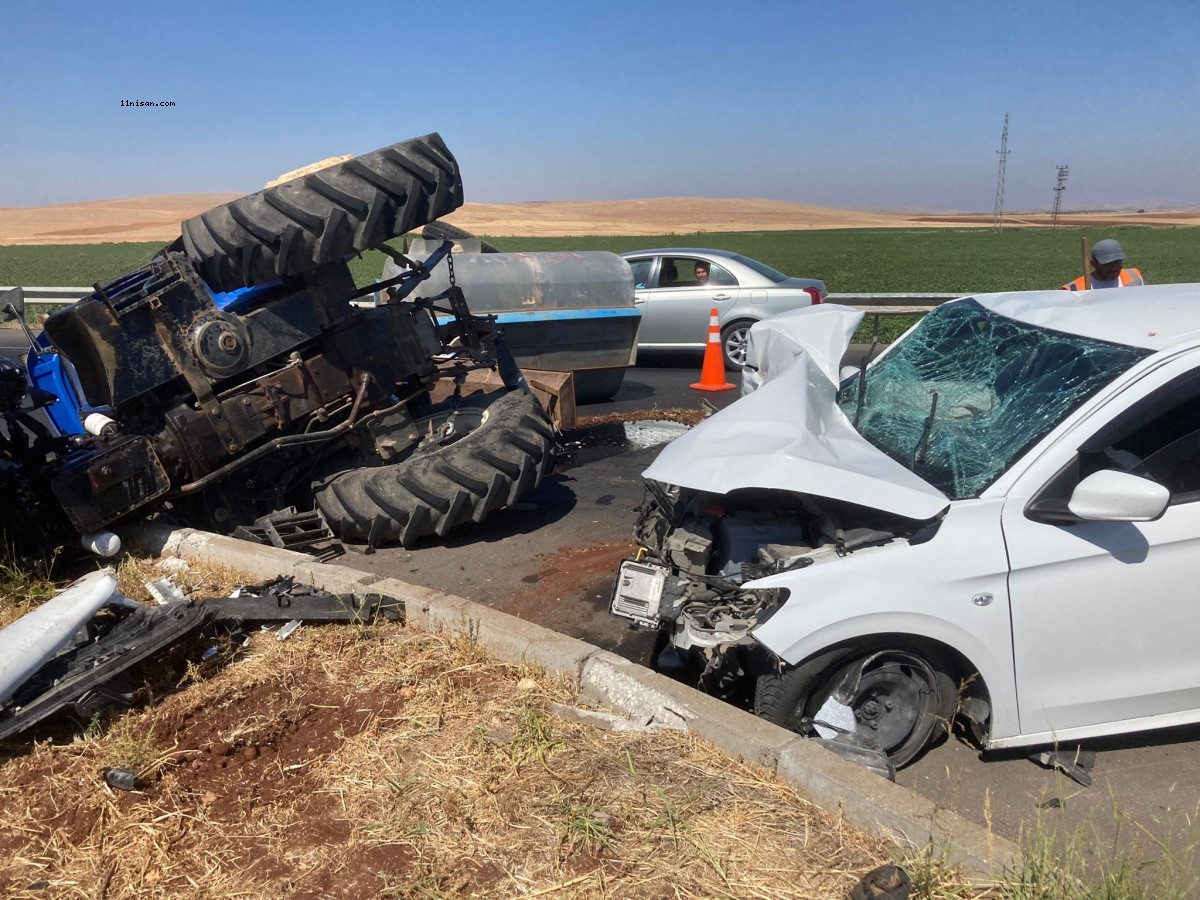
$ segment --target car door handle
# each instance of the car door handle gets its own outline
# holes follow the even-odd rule
[[[731,299],[731,295],[721,293],[719,294],[713,295],[712,299],[716,301],[723,301]]]
[[[635,304],[643,304],[647,302],[647,297],[635,295]]]

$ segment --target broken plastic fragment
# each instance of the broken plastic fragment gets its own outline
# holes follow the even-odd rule
[[[83,577],[48,601],[0,631],[0,700],[5,700],[48,660],[69,643],[82,625],[113,597],[117,588],[116,579],[108,571],[97,571]]]
[[[183,602],[187,600],[186,596],[171,579],[171,575],[151,581],[145,583],[145,587],[155,601],[160,605],[167,605],[173,602]]]
[[[1091,773],[1096,757],[1095,751],[1087,751],[1077,747],[1074,751],[1063,749],[1050,750],[1031,754],[1029,758],[1042,766],[1058,770],[1082,786],[1089,787],[1094,783]]]
[[[853,709],[830,696],[824,703],[813,718],[813,727],[822,738],[831,739],[840,734],[854,734],[856,730],[856,720]]]
[[[292,619],[280,628],[276,635],[277,641],[284,641],[291,637],[298,629],[303,622],[299,619]]]
[[[135,791],[138,787],[138,778],[135,772],[123,767],[115,767],[104,770],[104,779],[106,784],[115,789],[123,791]]]

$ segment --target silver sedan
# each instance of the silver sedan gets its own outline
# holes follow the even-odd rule
[[[787,311],[823,302],[827,293],[823,280],[791,277],[746,256],[723,250],[690,248],[662,248],[621,253],[633,271],[636,304],[643,314],[637,342],[640,348],[655,349],[703,348],[706,342],[711,308],[717,309],[726,368],[737,369],[744,363],[748,330],[756,322]]]

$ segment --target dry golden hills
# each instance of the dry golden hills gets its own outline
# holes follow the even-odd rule
[[[466,204],[445,220],[469,231],[486,235],[558,236],[691,234],[709,232],[846,228],[983,227],[991,225],[991,214],[866,211],[831,208],[764,199],[659,198],[638,200],[529,202],[506,204]],[[34,207],[0,207],[0,245],[31,245],[173,240],[179,233],[179,222],[240,195],[232,194],[183,194],[134,197]],[[1156,211],[1142,213],[1070,213],[1059,218],[1062,224],[1101,226],[1124,224],[1167,225],[1200,225],[1200,210]],[[1048,214],[1010,213],[1004,220],[1009,225],[1049,225]]]

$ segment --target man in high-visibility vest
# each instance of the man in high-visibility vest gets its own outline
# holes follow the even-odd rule
[[[1145,283],[1140,271],[1133,267],[1125,268],[1126,255],[1119,242],[1113,239],[1102,239],[1095,244],[1091,252],[1091,278],[1087,280],[1082,276],[1060,288],[1064,290],[1079,291],[1094,289],[1137,286]]]

